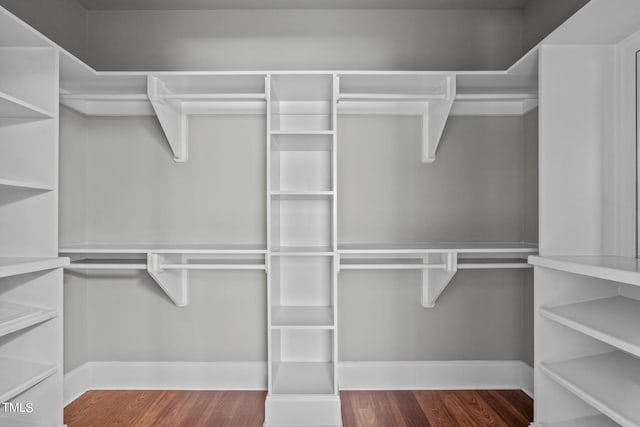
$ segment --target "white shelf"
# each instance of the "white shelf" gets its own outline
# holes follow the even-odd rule
[[[335,134],[335,131],[331,130],[271,130],[269,133],[272,135],[331,135]]]
[[[36,119],[44,119],[53,118],[53,115],[43,109],[2,92],[0,92],[0,118],[13,118]]]
[[[543,267],[612,281],[625,283],[640,286],[640,260],[633,258],[610,256],[573,256],[553,257],[529,256],[529,262],[535,266]]]
[[[308,329],[312,328],[319,329],[333,329],[334,325],[333,316],[333,307],[324,307],[306,306],[302,307],[284,306],[274,306],[272,309],[272,326],[277,329],[288,328],[301,328]]]
[[[0,382],[0,402],[6,402],[44,380],[57,372],[57,367],[48,365],[12,359],[0,358],[0,378],[2,378],[2,382]]]
[[[604,342],[634,355],[640,358],[640,333],[638,329],[640,322],[640,301],[619,296],[608,298],[600,299],[555,307],[544,307],[540,308],[541,315],[584,334]]]
[[[273,392],[276,394],[334,394],[334,373],[333,364],[328,362],[274,362],[274,379]]]
[[[52,191],[55,189],[51,186],[33,182],[19,180],[5,179],[0,178],[0,193],[12,192],[31,191]]]
[[[596,415],[598,416],[593,416],[578,418],[577,419],[550,423],[542,423],[540,427],[619,427],[619,425],[607,417],[603,415]]]
[[[329,199],[334,196],[335,193],[332,191],[272,191],[270,194],[273,199],[280,200],[307,199]]]
[[[9,303],[0,301],[0,337],[29,327],[53,318],[58,314],[56,310],[47,309],[22,305]]]
[[[540,363],[540,367],[543,372],[568,390],[616,422],[626,427],[637,427],[640,423],[640,407],[638,403],[640,398],[640,360],[621,352],[614,352],[554,363]]]
[[[69,264],[69,258],[61,257],[57,257],[55,258],[0,258],[0,278],[40,271],[54,269],[63,267]]]
[[[59,253],[70,254],[139,254],[154,253],[177,254],[201,254],[205,255],[210,254],[234,255],[249,254],[263,254],[267,252],[266,248],[262,245],[230,245],[208,244],[190,244],[168,243],[97,243],[93,244],[84,244],[64,245],[59,248]]]
[[[272,247],[272,255],[277,256],[318,256],[333,255],[334,253],[331,247],[325,246],[310,246],[304,247],[282,246]]]
[[[537,253],[538,249],[536,245],[524,243],[361,243],[340,243],[338,246],[338,252],[342,254],[407,254],[414,253],[418,254],[431,253],[456,252],[462,254],[469,253],[474,254],[491,253],[495,254],[504,253]]]

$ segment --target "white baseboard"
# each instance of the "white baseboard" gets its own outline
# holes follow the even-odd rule
[[[85,392],[92,389],[92,383],[90,363],[86,363],[69,372],[64,375],[63,384],[63,397],[65,406],[76,399]]]
[[[339,364],[339,378],[341,390],[419,390],[484,389],[521,389],[532,380],[533,372],[527,372],[525,368],[527,365],[520,361],[428,361],[424,362],[343,362]],[[531,380],[523,377],[531,374]]]
[[[128,389],[151,390],[265,390],[267,382],[267,364],[263,362],[89,362],[64,375],[64,397],[66,405],[88,390],[124,390]],[[453,389],[521,389],[532,397],[533,369],[521,361],[429,361],[425,362],[341,362],[338,366],[341,390],[422,390]]]

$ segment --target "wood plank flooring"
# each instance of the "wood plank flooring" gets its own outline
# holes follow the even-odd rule
[[[91,391],[84,394],[65,408],[65,422],[71,427],[262,427],[264,419],[264,400],[267,392],[233,391]],[[345,427],[459,427],[527,427],[533,419],[533,401],[521,391],[509,390],[473,391],[357,391],[341,392],[343,422]]]

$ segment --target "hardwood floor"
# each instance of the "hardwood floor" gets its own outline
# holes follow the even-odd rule
[[[265,392],[225,391],[89,391],[65,408],[65,421],[69,427],[225,427],[263,427]],[[533,418],[533,401],[520,390],[481,391],[357,391],[341,392],[344,427],[454,427],[458,426],[473,427],[527,427]]]

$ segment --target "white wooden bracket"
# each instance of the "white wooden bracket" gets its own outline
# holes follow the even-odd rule
[[[189,302],[188,297],[188,284],[187,277],[188,271],[185,269],[179,269],[163,270],[161,266],[163,264],[176,263],[180,264],[184,263],[184,255],[176,255],[149,253],[147,255],[147,269],[148,273],[174,303],[176,305],[182,307],[187,306]]]
[[[443,100],[436,100],[425,103],[422,118],[422,161],[425,163],[433,163],[436,158],[436,152],[438,147],[455,100],[456,94],[456,79],[455,75],[448,75],[443,82],[445,94]]]
[[[187,116],[180,101],[169,101],[163,97],[170,93],[163,82],[159,78],[152,76],[147,76],[147,93],[149,100],[158,119],[172,151],[176,162],[186,162],[188,145],[187,140],[188,133]]]
[[[439,268],[433,268],[423,269],[422,274],[422,307],[431,308],[435,307],[435,302],[443,292],[457,272],[457,253],[453,252],[446,253],[427,254],[423,259],[424,264],[435,266],[439,264]]]

